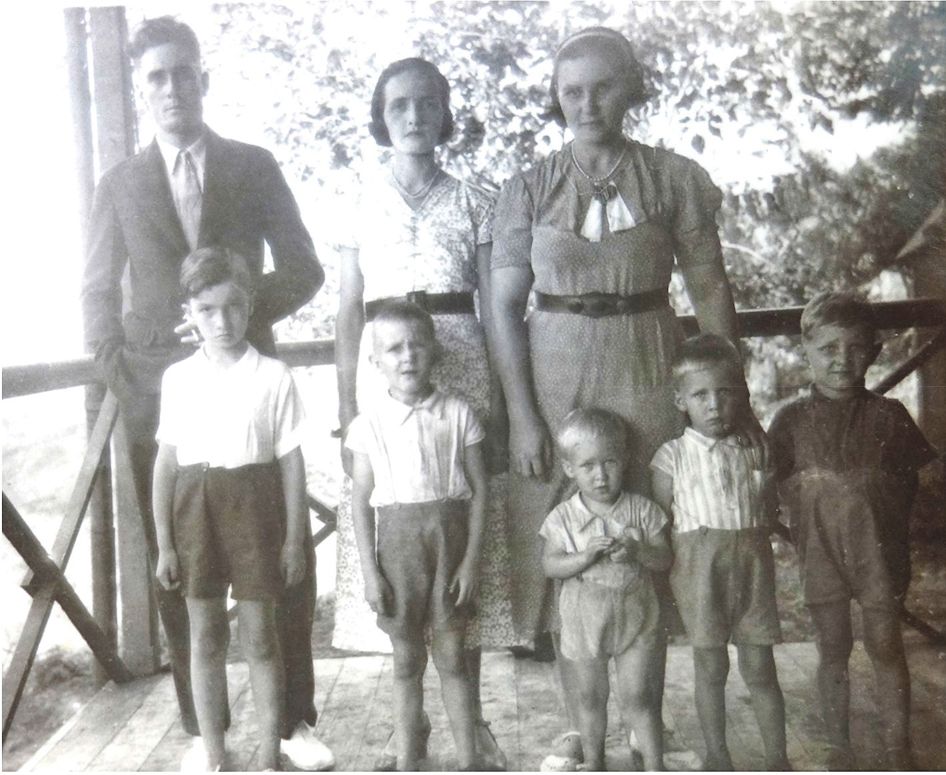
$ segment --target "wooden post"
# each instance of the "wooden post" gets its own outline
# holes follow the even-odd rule
[[[94,185],[94,153],[92,131],[92,109],[87,56],[88,33],[85,8],[65,8],[64,13],[68,86],[71,108],[75,167],[79,200],[79,215],[84,244],[85,227],[91,207]],[[111,504],[110,467],[109,457],[102,457],[88,509],[92,568],[92,607],[95,620],[113,647],[117,649],[116,573],[114,543],[114,522]],[[91,435],[104,397],[104,386],[97,384],[85,387],[87,433]],[[109,676],[97,661],[94,666],[96,680],[103,684]]]
[[[153,673],[161,666],[156,609],[151,588],[151,571],[136,492],[130,468],[126,442],[122,447],[123,431],[120,422],[113,437],[113,457],[115,509],[118,545],[118,562],[120,575],[122,655],[130,670],[137,674]],[[128,36],[124,7],[90,8],[88,14],[93,68],[92,75],[98,170],[105,171],[134,153],[136,136],[136,120],[133,107],[130,63],[123,49]],[[101,544],[113,546],[110,526],[102,526]]]

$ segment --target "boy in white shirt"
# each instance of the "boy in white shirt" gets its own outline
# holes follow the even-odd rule
[[[707,749],[706,770],[733,770],[725,735],[725,688],[729,667],[727,644],[731,639],[737,646],[740,671],[747,685],[764,744],[767,769],[787,770],[784,703],[777,677],[772,645],[782,640],[775,598],[774,563],[769,535],[775,528],[775,506],[762,452],[740,442],[733,430],[748,401],[740,354],[728,340],[715,334],[703,334],[684,341],[672,365],[676,406],[688,415],[689,425],[682,436],[660,446],[651,463],[653,496],[671,517],[674,561],[670,576],[671,587],[694,652],[696,707]]]
[[[430,629],[433,661],[440,676],[444,704],[450,720],[460,769],[475,769],[473,696],[463,657],[465,624],[475,598],[487,493],[487,478],[482,446],[484,431],[469,405],[460,398],[438,392],[429,380],[439,351],[431,317],[416,304],[392,301],[380,309],[373,319],[373,353],[369,358],[387,380],[388,392],[350,424],[345,445],[353,452],[353,519],[365,582],[365,599],[378,615],[378,626],[391,637],[394,666],[394,712],[398,770],[414,770],[425,755],[429,728],[423,724],[423,676],[427,662],[426,629]]]
[[[666,533],[667,518],[652,500],[624,490],[625,463],[627,459],[628,429],[622,417],[601,408],[574,409],[564,420],[557,437],[565,473],[578,484],[578,493],[557,506],[546,518],[539,532],[544,541],[543,568],[548,577],[562,580],[559,602],[561,651],[579,685],[578,715],[584,758],[583,770],[603,770],[609,689],[608,662],[613,657],[616,669],[618,694],[624,716],[636,734],[646,769],[662,770],[662,726],[655,709],[647,699],[648,669],[657,645],[659,606],[650,570],[666,571],[672,558]]]
[[[308,560],[303,549],[307,518],[304,463],[300,447],[304,414],[289,368],[280,361],[261,355],[244,339],[252,306],[252,280],[245,259],[224,248],[208,247],[190,253],[181,267],[181,283],[186,296],[185,317],[194,323],[203,343],[194,355],[169,367],[163,376],[157,457],[154,470],[153,503],[158,547],[157,578],[166,589],[180,589],[186,600],[190,625],[193,693],[208,771],[226,769],[225,732],[227,708],[226,657],[230,634],[226,606],[227,587],[237,601],[240,640],[248,665],[262,739],[258,755],[261,768],[277,769],[280,743],[280,715],[284,702],[285,678],[276,632],[276,606],[284,588],[302,582]]]

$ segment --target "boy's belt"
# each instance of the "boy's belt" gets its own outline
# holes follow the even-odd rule
[[[595,318],[607,316],[636,314],[669,306],[667,292],[664,288],[626,296],[617,294],[593,292],[579,295],[552,295],[534,291],[536,309],[547,312],[577,314]]]
[[[474,313],[475,309],[473,296],[473,292],[430,293],[422,290],[410,292],[403,296],[389,297],[370,301],[365,304],[365,314],[368,321],[373,320],[382,306],[392,302],[410,302],[416,304],[432,315],[443,314],[451,314]]]

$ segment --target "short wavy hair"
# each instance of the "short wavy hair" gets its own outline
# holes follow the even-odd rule
[[[369,131],[377,143],[383,147],[390,147],[392,143],[388,129],[384,121],[385,97],[385,85],[395,76],[411,71],[416,71],[431,77],[436,84],[444,115],[444,118],[437,144],[445,143],[452,135],[454,130],[454,120],[450,105],[450,84],[434,64],[422,58],[412,57],[393,62],[382,71],[375,86],[371,102],[371,120],[369,124]]]
[[[137,63],[146,51],[152,48],[170,43],[175,43],[179,44],[192,53],[196,60],[200,61],[200,47],[197,37],[192,28],[170,16],[164,16],[144,20],[134,29],[125,48],[126,53],[133,62]]]
[[[591,27],[580,31],[566,39],[559,47],[554,57],[553,72],[549,93],[550,99],[549,106],[543,115],[544,118],[553,120],[561,126],[565,126],[565,119],[557,93],[558,85],[558,70],[562,61],[572,60],[591,54],[603,53],[616,60],[623,62],[625,70],[624,79],[628,94],[628,109],[643,103],[651,96],[644,84],[644,69],[638,60],[630,43],[620,32],[606,27]]]
[[[185,258],[180,271],[180,282],[185,298],[192,299],[206,289],[225,282],[231,282],[252,297],[255,285],[248,263],[242,255],[220,246],[212,246],[196,249]]]
[[[709,366],[723,365],[728,368],[734,383],[741,387],[746,387],[742,358],[736,346],[727,338],[713,333],[702,333],[682,341],[671,364],[671,369],[674,380],[678,387],[686,374],[704,369]]]
[[[845,291],[821,292],[810,300],[802,312],[800,326],[802,338],[807,340],[812,337],[816,329],[823,326],[832,325],[842,328],[862,328],[875,340],[877,336],[877,323],[872,309],[869,303],[855,293]]]
[[[404,300],[383,301],[371,320],[375,326],[385,323],[399,323],[403,325],[418,325],[433,344],[437,343],[436,331],[432,316],[418,304]]]
[[[596,407],[576,408],[566,415],[556,435],[556,444],[561,455],[566,458],[570,457],[572,449],[581,441],[591,438],[602,438],[620,445],[625,452],[630,446],[628,427],[624,419],[619,415],[609,410]]]

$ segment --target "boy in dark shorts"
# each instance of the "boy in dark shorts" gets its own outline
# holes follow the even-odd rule
[[[728,641],[736,644],[740,672],[747,686],[764,745],[766,769],[787,770],[784,699],[778,682],[772,646],[782,639],[776,605],[774,561],[769,537],[774,527],[776,511],[762,450],[742,444],[733,431],[748,396],[739,352],[729,341],[715,334],[703,334],[683,342],[672,365],[676,406],[688,416],[689,424],[683,435],[660,446],[651,463],[654,498],[672,518],[671,538],[675,557],[669,581],[694,652],[696,707],[707,749],[706,770],[733,770],[733,765],[726,741],[725,687],[729,670]]]
[[[156,569],[157,580],[167,589],[179,588],[185,599],[189,616],[194,703],[205,754],[202,771],[226,770],[225,732],[227,708],[226,658],[230,634],[226,605],[228,586],[237,602],[240,639],[249,670],[261,736],[259,764],[262,769],[277,769],[280,746],[280,714],[284,704],[285,676],[276,633],[276,606],[285,588],[302,582],[307,563],[303,541],[307,523],[304,463],[300,447],[305,413],[288,367],[280,361],[259,354],[245,339],[252,302],[253,283],[245,259],[224,248],[210,247],[196,250],[183,261],[180,280],[186,297],[185,318],[194,323],[203,343],[197,353],[167,368],[162,381],[158,452],[154,470],[153,505],[159,554]]]
[[[482,446],[484,431],[469,405],[463,399],[438,392],[429,380],[439,352],[432,319],[422,308],[409,302],[389,302],[374,316],[372,362],[388,381],[388,390],[350,424],[345,445],[353,452],[353,520],[365,582],[365,599],[378,615],[378,625],[392,639],[394,670],[394,712],[398,770],[414,770],[425,755],[429,728],[424,726],[422,681],[427,662],[426,631],[430,631],[433,660],[441,679],[443,701],[449,718],[461,769],[475,769],[473,696],[463,657],[465,626],[475,597],[487,494],[487,478]]]
[[[776,463],[781,507],[788,515],[799,558],[802,587],[816,629],[819,655],[818,680],[822,714],[830,744],[829,769],[854,769],[849,733],[849,693],[848,662],[853,645],[850,602],[857,599],[862,611],[865,647],[874,667],[888,767],[898,770],[913,768],[909,737],[910,683],[898,616],[910,580],[908,522],[918,484],[917,470],[935,458],[935,453],[900,402],[871,393],[864,386],[865,374],[881,350],[870,306],[850,293],[822,293],[809,302],[801,318],[802,344],[814,379],[810,394],[780,409],[768,431]]]

